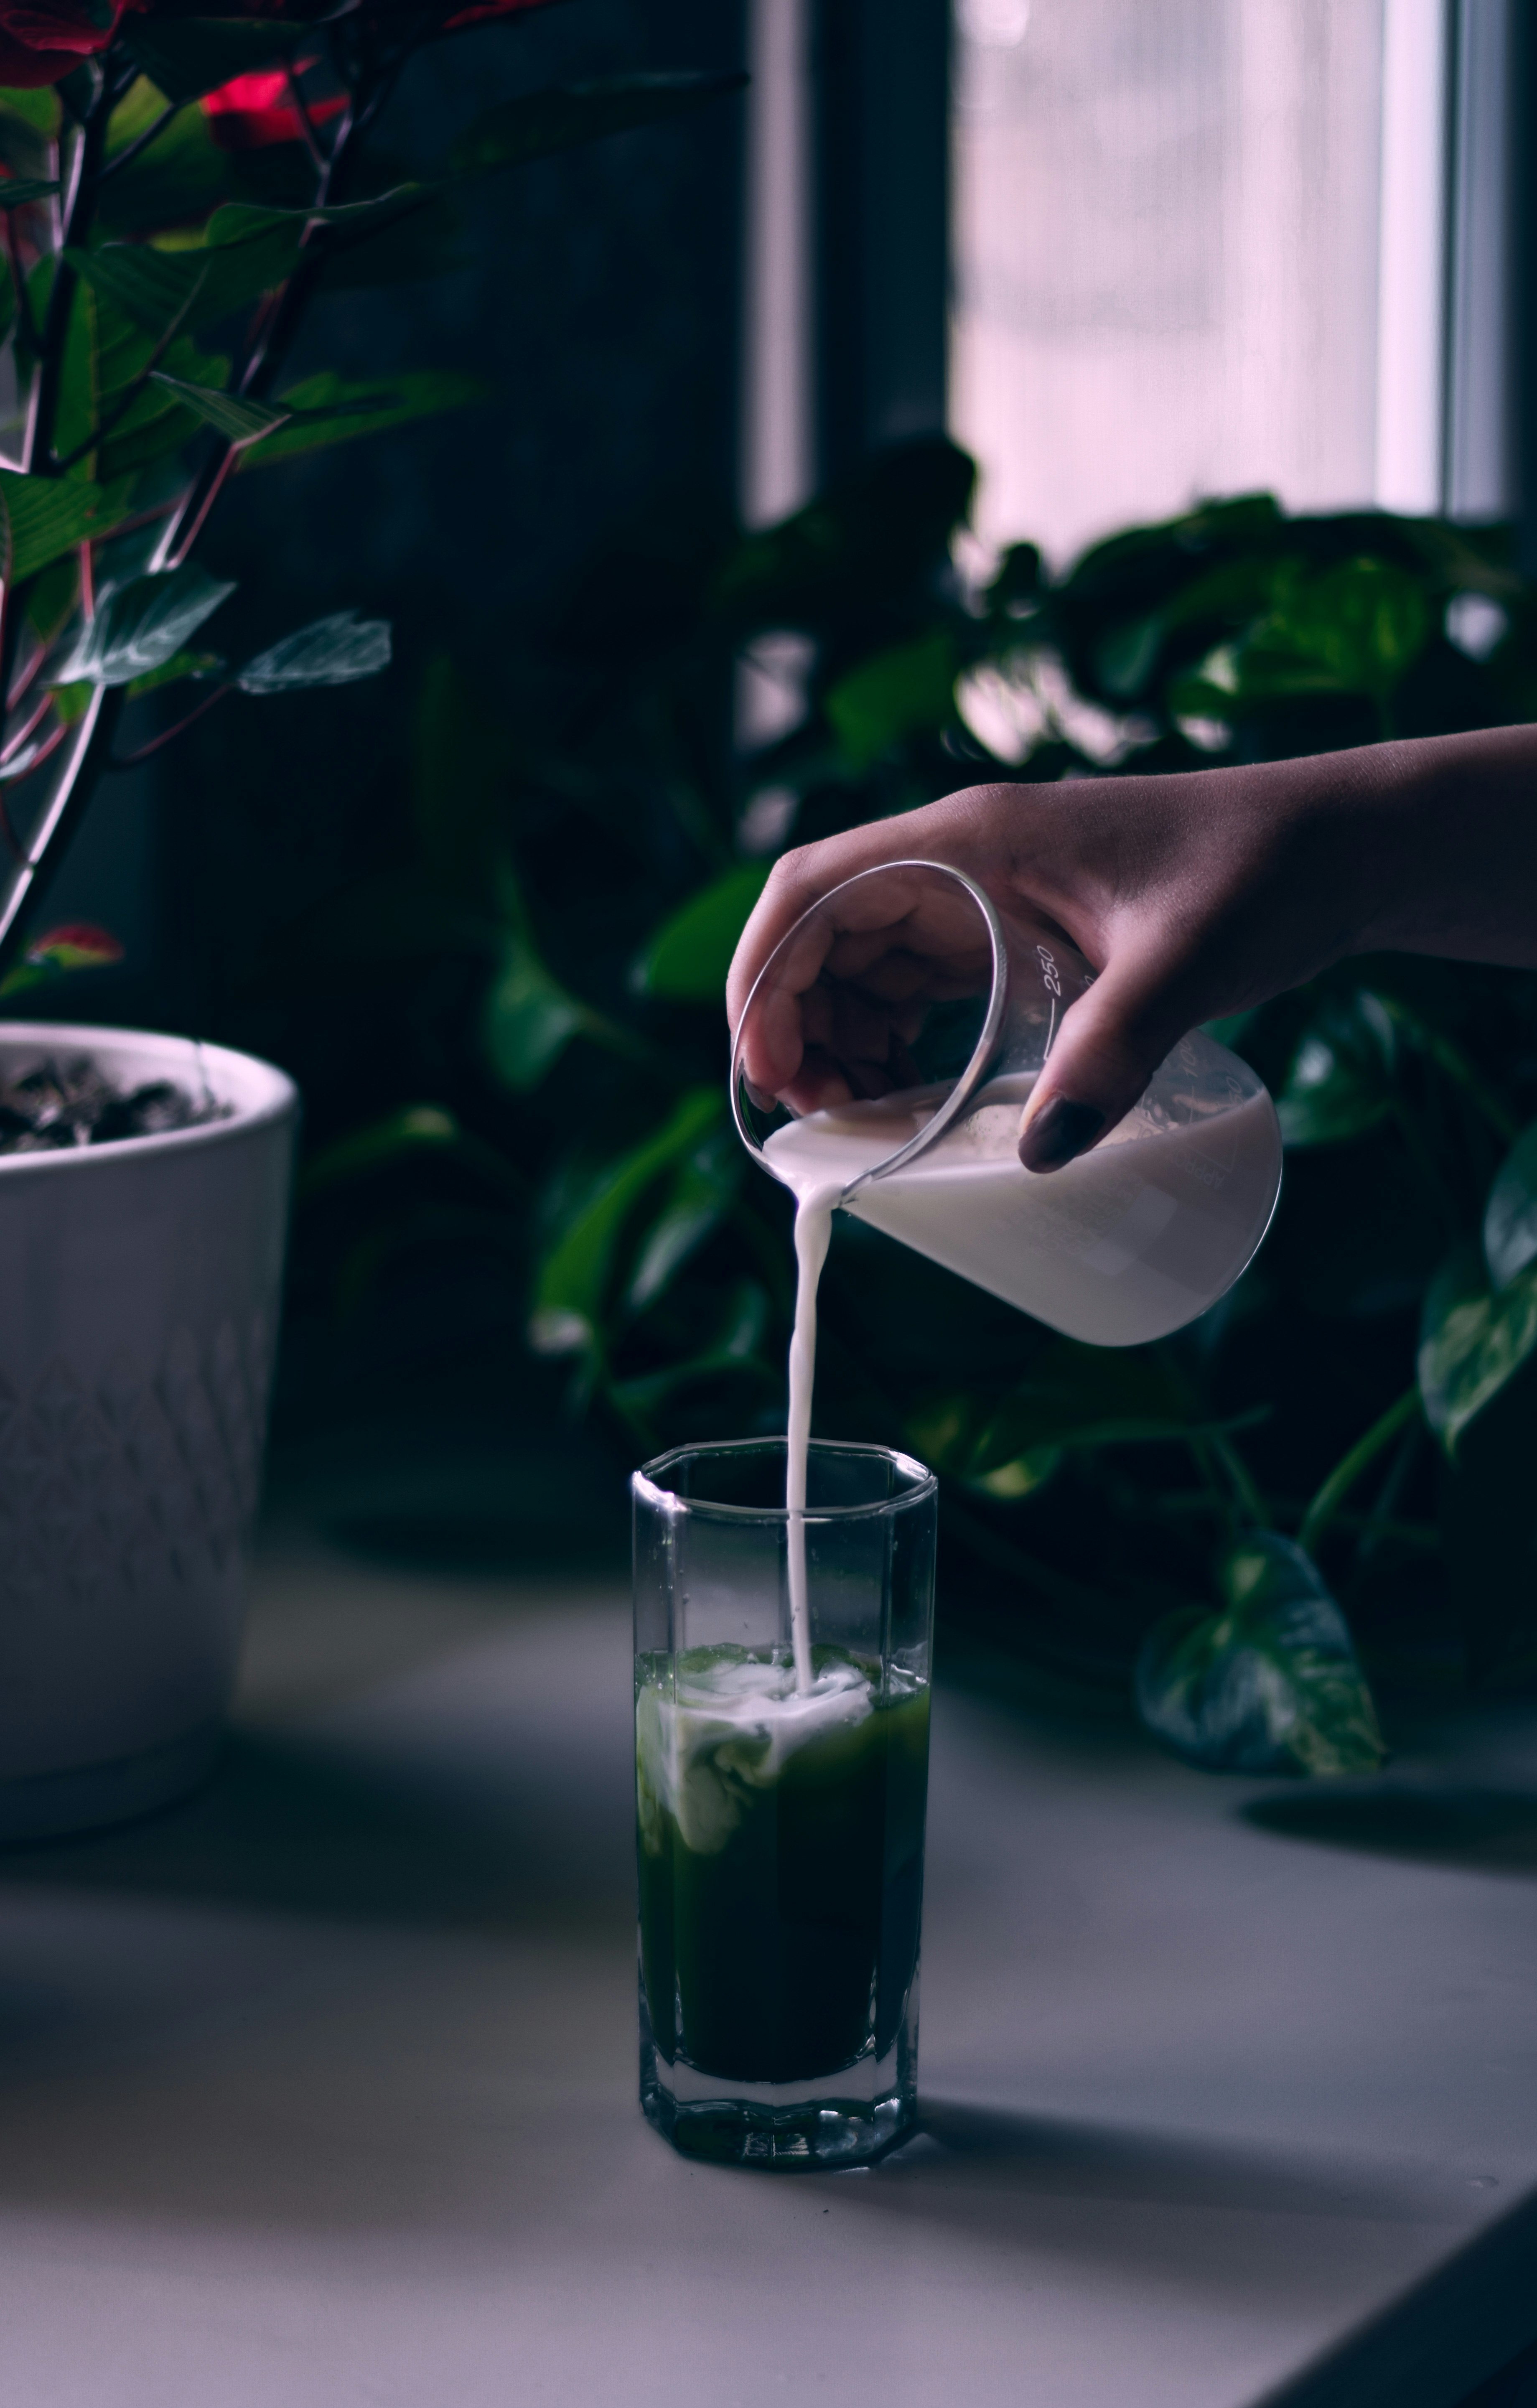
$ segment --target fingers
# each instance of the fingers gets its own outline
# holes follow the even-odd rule
[[[952,796],[939,803],[869,824],[787,853],[776,865],[740,940],[726,983],[727,1016],[734,1030],[758,973],[797,920],[837,886],[864,870],[905,859],[940,860],[982,879],[990,842],[989,823],[1017,789],[981,787]],[[949,897],[897,880],[873,883],[867,896],[850,897],[842,925],[847,931],[890,926],[919,907],[925,934],[933,939],[909,949],[940,952],[948,941],[933,914],[948,912],[953,925],[959,927],[970,908],[959,895]]]
[[[1176,965],[1144,957],[1113,956],[1103,973],[1064,1016],[1055,1044],[1024,1112],[1018,1143],[1019,1160],[1030,1171],[1049,1173],[1087,1151],[1132,1109],[1168,1053],[1200,1015],[1185,991],[1186,982]]]
[[[894,1060],[891,1044],[910,1042],[922,1022],[911,1006],[985,993],[991,978],[991,944],[982,912],[961,886],[922,871],[908,875],[894,864],[932,856],[962,867],[973,798],[968,795],[789,853],[776,867],[739,944],[727,982],[727,1010],[733,1029],[740,1032],[742,1067],[752,1086],[806,1110],[805,1096],[825,1093],[846,1071],[853,1092],[883,1092],[891,1082],[862,1090],[856,1062],[869,1066]],[[852,1044],[830,1043],[817,1020],[817,996],[830,983],[883,1011],[883,1036],[867,1027]],[[754,1002],[751,1025],[742,1026],[742,1014],[765,968],[795,933]],[[890,867],[890,877],[861,879],[860,872]],[[814,909],[838,888],[837,900],[824,912]]]

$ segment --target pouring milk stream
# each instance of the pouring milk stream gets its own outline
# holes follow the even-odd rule
[[[1003,914],[970,880],[937,864],[894,863],[864,873],[834,890],[798,922],[760,973],[737,1028],[731,1098],[743,1140],[796,1196],[797,1305],[789,1364],[787,1578],[796,1692],[805,1697],[813,1684],[806,1541],[807,1485],[818,1284],[835,1209],[842,1208],[1065,1334],[1102,1346],[1129,1346],[1161,1337],[1193,1320],[1234,1283],[1264,1237],[1280,1189],[1281,1142],[1272,1101],[1253,1071],[1212,1039],[1194,1031],[1170,1054],[1134,1111],[1091,1152],[1047,1176],[1026,1171],[1016,1153],[1021,1116],[1065,1010],[1094,975],[1061,936]],[[796,1116],[764,1111],[747,1082],[742,1060],[758,1017],[790,1005],[807,1032],[807,1066],[857,1097]],[[867,930],[886,930],[874,958]]]

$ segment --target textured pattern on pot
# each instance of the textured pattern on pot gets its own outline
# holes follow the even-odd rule
[[[9,1079],[50,1058],[90,1054],[120,1088],[165,1079],[214,1097],[223,1115],[197,1125],[108,1144],[0,1158],[0,1839],[61,1830],[145,1811],[190,1786],[212,1760],[237,1668],[276,1334],[297,1102],[293,1083],[270,1066],[219,1047],[135,1032],[13,1023],[0,1026],[0,1068]]]

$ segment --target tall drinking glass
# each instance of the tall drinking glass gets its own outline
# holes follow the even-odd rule
[[[779,2167],[868,2164],[904,2136],[915,2117],[919,1949],[925,1834],[937,1481],[918,1461],[877,1446],[812,1442],[805,1515],[786,1512],[783,1439],[678,1448],[633,1475],[641,2105],[651,2123],[686,2155]],[[798,1686],[790,1630],[788,1561],[804,1538],[812,1676]]]

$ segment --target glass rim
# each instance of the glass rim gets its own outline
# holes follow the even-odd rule
[[[783,1435],[758,1438],[686,1443],[668,1450],[632,1472],[630,1484],[632,1498],[672,1512],[746,1523],[785,1525],[793,1518],[788,1506],[743,1506],[679,1495],[662,1477],[682,1459],[715,1455],[730,1455],[788,1447]],[[793,1517],[807,1523],[844,1523],[890,1515],[931,1499],[938,1492],[938,1474],[903,1451],[875,1443],[812,1439],[810,1454],[876,1458],[898,1469],[913,1484],[899,1495],[856,1504],[810,1507]]]
[[[752,1012],[778,964],[803,928],[840,895],[869,879],[919,869],[950,880],[967,893],[977,907],[985,927],[992,959],[992,979],[987,1009],[970,1059],[941,1107],[912,1139],[858,1175],[844,1190],[843,1202],[868,1184],[904,1166],[936,1142],[965,1110],[982,1085],[997,1047],[1008,1002],[1009,978],[1008,950],[998,911],[983,887],[966,873],[949,864],[913,857],[868,866],[827,890],[797,919],[760,970],[744,1003],[734,1035],[728,1078],[728,1099],[738,1134],[749,1153],[772,1172],[763,1140],[758,1137],[743,1108],[741,1058]]]

